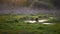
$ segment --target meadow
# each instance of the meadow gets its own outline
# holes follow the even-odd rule
[[[39,15],[41,14],[37,14],[33,15],[34,14],[29,15],[25,15],[21,14],[22,15],[0,15],[0,34],[60,34],[60,23],[56,21],[56,18],[52,16],[54,15],[48,15],[48,16],[43,14]],[[45,25],[47,24],[37,23],[26,23],[23,21],[28,20],[34,20],[37,16],[40,20],[43,19],[47,19],[48,20],[47,23],[53,23],[55,24]],[[44,23],[46,23],[45,21]],[[51,19],[51,17],[52,17],[52,18]]]

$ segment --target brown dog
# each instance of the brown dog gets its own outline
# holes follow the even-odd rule
[[[35,18],[35,21],[38,22],[38,18]]]

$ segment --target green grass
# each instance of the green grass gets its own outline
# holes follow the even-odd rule
[[[59,22],[59,24],[56,25],[57,24],[53,25],[45,25],[37,23],[33,24],[26,23],[20,22],[18,23],[0,23],[0,33],[2,33],[11,34],[9,33],[14,34],[18,33],[21,34],[34,34],[32,33],[37,34],[47,34],[45,33],[50,34],[50,33],[53,34],[59,34],[60,28],[60,26],[59,28],[60,25],[58,25],[60,24]]]
[[[26,20],[31,17],[35,18],[35,16],[29,16],[29,17],[28,16],[23,16],[23,15],[14,15],[14,16],[13,15],[2,15],[2,16],[0,16],[0,34],[60,34],[60,23],[57,23],[53,25],[45,25],[41,23],[34,23],[34,24],[31,24],[31,23],[25,23],[25,22],[23,22],[25,18],[27,18]],[[14,21],[17,20],[18,22]],[[20,18],[23,18],[23,19],[20,19]],[[46,19],[49,19],[49,18],[46,18]],[[38,16],[36,15],[36,16]],[[24,18],[24,17],[26,17]],[[40,15],[41,16],[41,15]],[[28,17],[28,18],[27,17]],[[22,20],[22,21],[21,21]]]

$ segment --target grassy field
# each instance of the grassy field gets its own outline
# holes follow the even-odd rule
[[[39,19],[48,19],[49,21],[47,22],[50,22],[51,21],[52,24],[54,22],[52,21],[50,20],[53,20],[49,18],[50,16],[47,17],[43,15],[0,15],[0,34],[60,34],[60,23],[56,23],[52,25],[47,25],[40,23],[36,23],[32,24],[30,23],[26,23],[23,21],[28,20],[34,20],[34,18],[39,17]],[[32,18],[33,19],[31,19],[31,18]]]

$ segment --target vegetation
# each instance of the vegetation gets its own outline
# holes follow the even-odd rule
[[[0,15],[0,34],[60,34],[60,23],[55,22],[56,24],[51,25],[47,25],[40,23],[35,23],[33,24],[29,23],[25,23],[24,21],[29,19],[29,21],[32,17],[33,19],[37,16],[39,16],[37,17],[44,19],[42,18],[50,20],[50,21],[53,20],[48,17],[47,19],[47,17],[43,15],[33,15],[35,16],[29,15],[24,15],[26,16],[22,15]],[[53,21],[52,22],[53,24]]]

